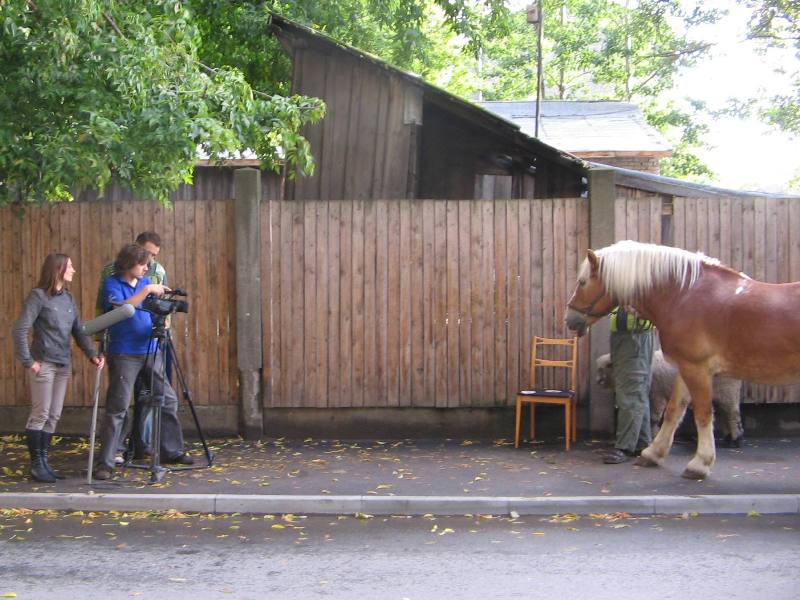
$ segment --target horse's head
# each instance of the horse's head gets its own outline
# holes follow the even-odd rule
[[[599,258],[590,248],[587,252],[587,257],[580,269],[576,286],[568,303],[565,318],[568,328],[576,332],[578,336],[584,336],[589,326],[610,312],[616,304],[612,297],[606,292],[605,286],[600,276],[600,269]]]

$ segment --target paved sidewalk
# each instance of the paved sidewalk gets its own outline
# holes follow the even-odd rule
[[[509,441],[441,440],[433,441],[401,440],[336,441],[326,440],[244,442],[240,439],[211,441],[216,460],[211,468],[168,473],[161,483],[149,485],[149,471],[119,468],[115,480],[87,485],[85,472],[88,453],[86,440],[60,440],[51,453],[51,464],[65,472],[69,479],[53,484],[38,484],[23,476],[27,468],[27,451],[18,435],[0,438],[0,507],[61,508],[104,510],[176,510],[208,512],[272,512],[406,514],[522,513],[604,512],[669,513],[692,512],[800,512],[800,438],[749,439],[741,449],[718,448],[717,463],[710,478],[704,481],[687,480],[679,476],[694,451],[694,442],[677,442],[663,468],[642,468],[631,464],[603,465],[601,458],[609,444],[599,441],[580,441],[567,453],[562,445],[535,443],[515,450]],[[191,449],[199,464],[206,464],[198,443]]]

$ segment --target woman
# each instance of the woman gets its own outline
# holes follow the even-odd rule
[[[30,385],[32,407],[26,427],[26,436],[31,462],[29,473],[35,481],[51,483],[65,477],[50,467],[48,460],[48,449],[62,410],[67,385],[71,372],[70,334],[72,335],[85,354],[98,368],[102,368],[104,360],[92,346],[89,337],[82,332],[79,312],[67,285],[72,281],[75,271],[69,256],[59,253],[52,253],[45,259],[37,287],[33,288],[24,302],[21,313],[12,330],[16,356],[26,369]],[[28,345],[28,334],[31,327],[33,331],[33,343]]]

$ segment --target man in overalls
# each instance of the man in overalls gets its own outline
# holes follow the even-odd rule
[[[615,402],[617,410],[617,418],[615,448],[602,458],[605,464],[617,464],[622,463],[639,454],[651,441],[649,397],[654,341],[653,325],[650,321],[638,317],[632,308],[620,306],[613,310],[610,317],[611,331],[610,341],[612,366],[615,384]]]

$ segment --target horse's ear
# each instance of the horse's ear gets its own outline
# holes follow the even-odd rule
[[[596,254],[591,249],[587,249],[587,259],[589,263],[591,271],[592,276],[596,275],[599,269],[599,260]]]

